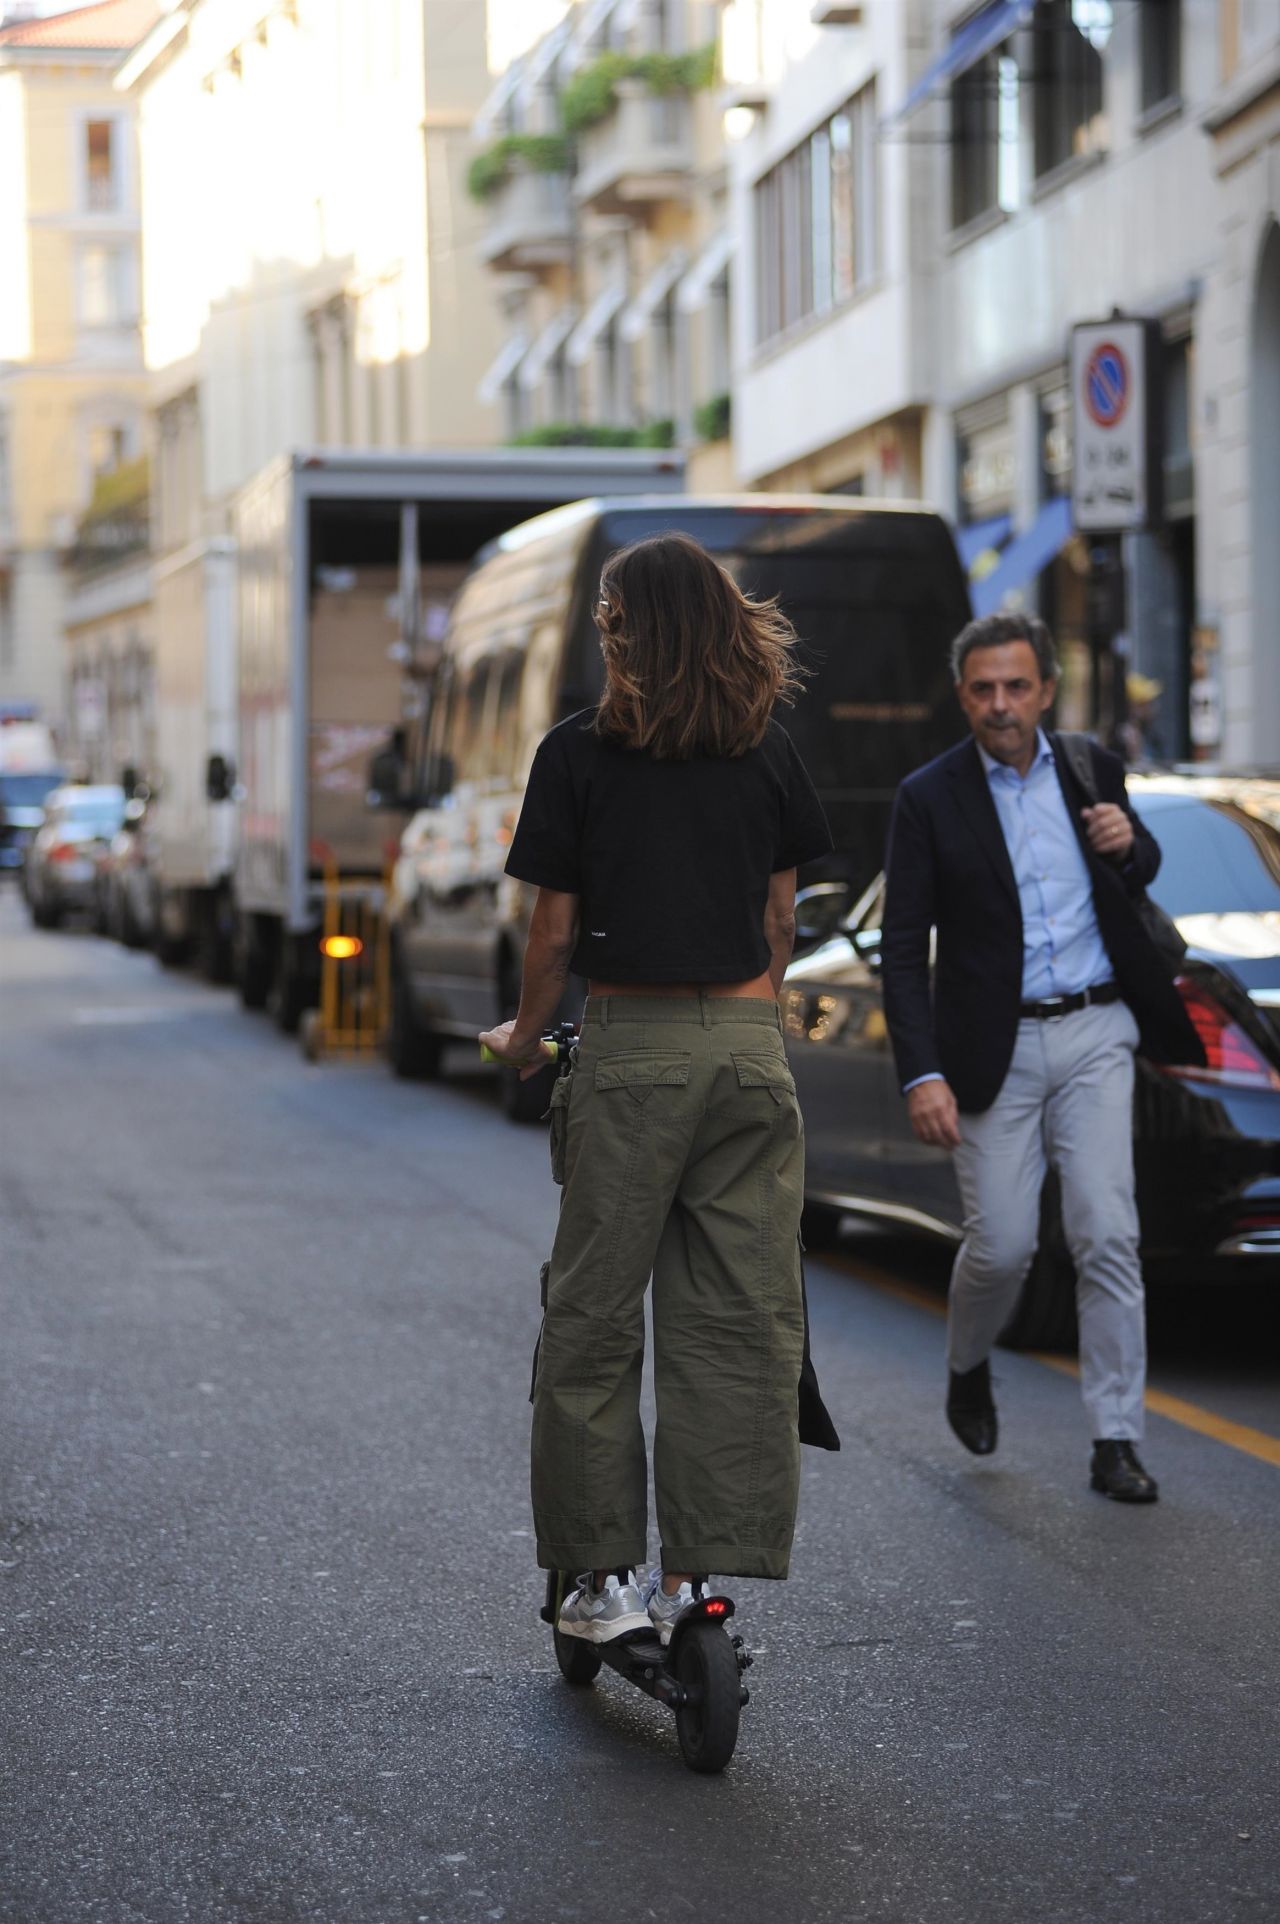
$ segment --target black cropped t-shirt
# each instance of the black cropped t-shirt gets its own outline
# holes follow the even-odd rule
[[[738,982],[759,976],[771,962],[763,925],[770,876],[828,853],[832,843],[822,806],[789,734],[772,720],[760,746],[737,757],[696,757],[687,761],[657,760],[646,752],[622,747],[595,733],[593,710],[585,710],[549,731],[535,757],[505,872],[526,883],[580,896],[580,932],[571,968],[581,975],[623,983]]]

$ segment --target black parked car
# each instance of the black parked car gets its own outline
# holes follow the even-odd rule
[[[1131,776],[1130,797],[1162,846],[1164,863],[1151,893],[1178,922],[1190,948],[1178,985],[1205,1047],[1208,1067],[1170,1071],[1139,1060],[1134,1116],[1139,1208],[1148,1278],[1280,1278],[1280,781],[1190,775]],[[781,1002],[790,1056],[807,1124],[806,1239],[811,1245],[832,1234],[845,1212],[886,1220],[958,1243],[962,1231],[959,1197],[949,1156],[915,1141],[900,1094],[884,1016],[880,966],[881,877],[856,903],[837,933],[791,965]],[[1005,1342],[1034,1347],[1070,1342],[1074,1329],[1073,1280],[1052,1177],[1043,1195],[1040,1251]]]

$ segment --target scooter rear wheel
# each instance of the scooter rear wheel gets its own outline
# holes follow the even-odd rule
[[[598,1648],[580,1638],[569,1636],[557,1630],[553,1632],[556,1660],[562,1675],[573,1686],[588,1686],[593,1682],[601,1667],[603,1659]]]
[[[741,1685],[736,1655],[731,1641],[719,1625],[704,1621],[692,1623],[681,1635],[676,1660],[676,1674],[688,1697],[676,1710],[677,1735],[684,1760],[693,1771],[708,1774],[722,1771],[733,1755],[738,1735],[741,1704]]]

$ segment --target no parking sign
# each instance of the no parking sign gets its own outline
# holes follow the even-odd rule
[[[1076,528],[1092,532],[1114,532],[1150,526],[1159,516],[1161,469],[1156,434],[1160,420],[1159,400],[1154,385],[1159,370],[1160,331],[1157,323],[1117,316],[1108,321],[1078,324],[1072,331],[1071,352],[1073,438],[1073,517]]]

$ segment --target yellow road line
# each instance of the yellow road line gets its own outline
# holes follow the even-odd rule
[[[1191,1402],[1156,1389],[1147,1388],[1144,1400],[1147,1409],[1198,1433],[1203,1434],[1264,1462],[1280,1467],[1280,1439],[1245,1425],[1232,1422]],[[1078,1363],[1073,1358],[1042,1352],[1028,1352],[1034,1359],[1062,1373],[1079,1379]]]
[[[1146,1409],[1263,1462],[1280,1468],[1280,1438],[1229,1420],[1192,1402],[1149,1387],[1144,1398]],[[839,1256],[837,1262],[881,1292],[940,1316],[946,1316],[945,1298],[922,1286],[907,1282],[851,1256]],[[1046,1352],[1024,1352],[1033,1360],[1078,1380],[1079,1366],[1074,1358]]]

